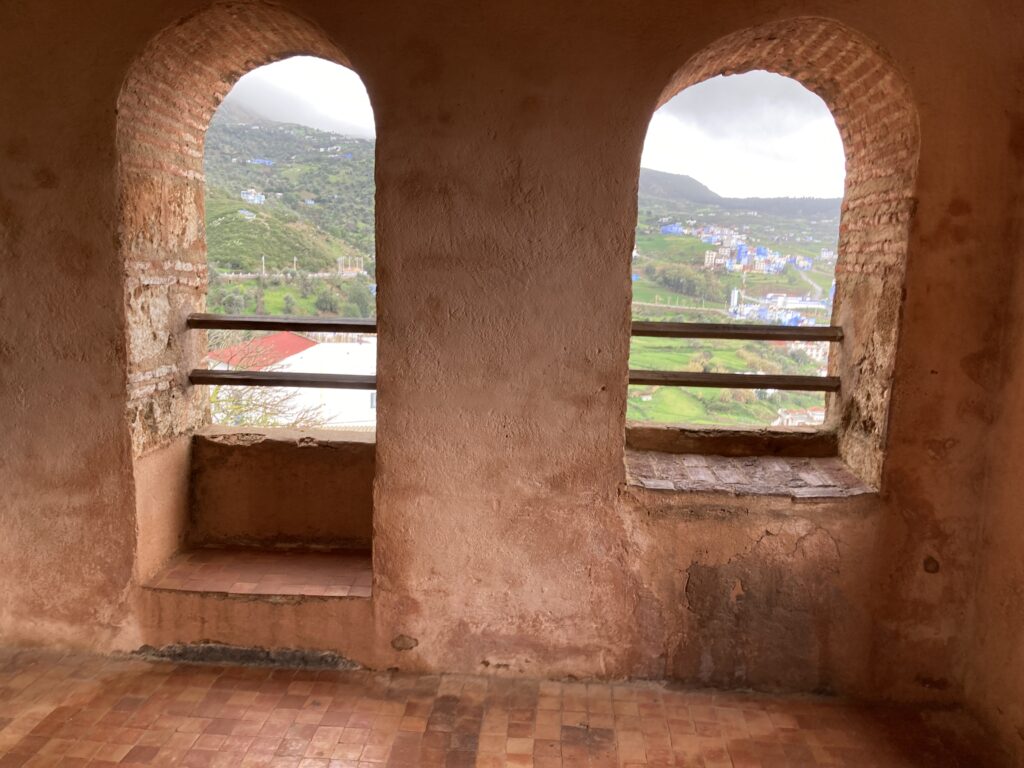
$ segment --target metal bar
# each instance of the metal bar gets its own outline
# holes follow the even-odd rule
[[[675,338],[688,338],[785,341],[821,341],[834,342],[841,341],[843,337],[842,327],[836,326],[790,326],[714,323],[685,323],[642,321],[633,321],[631,336]]]
[[[629,370],[629,384],[645,385],[733,388],[740,389],[773,389],[797,391],[822,391],[831,392],[838,391],[840,387],[839,377],[788,375],[765,375],[755,374],[654,371]]]
[[[199,329],[249,330],[272,331],[320,332],[354,333],[377,333],[376,319],[311,317],[275,316],[250,316],[220,315],[204,313],[193,313],[188,316],[186,323],[187,328]]]
[[[278,371],[246,371],[195,369],[190,372],[189,379],[191,384],[242,386],[325,388],[376,390],[376,376],[368,375],[301,373]]]

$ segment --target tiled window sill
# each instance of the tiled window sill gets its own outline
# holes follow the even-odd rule
[[[781,496],[795,499],[844,498],[873,493],[874,489],[864,483],[837,457],[726,456],[685,453],[669,453],[626,449],[627,484],[655,491],[678,492],[726,493],[737,495]]]

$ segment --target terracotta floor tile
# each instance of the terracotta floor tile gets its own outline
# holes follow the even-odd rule
[[[481,677],[184,665],[0,650],[0,690],[6,692],[0,726],[0,766],[100,766],[107,765],[272,768],[398,768],[530,766],[537,768],[676,768],[682,766],[757,768],[879,765],[888,768],[948,768],[986,764],[955,752],[912,710],[866,708],[833,698],[680,690],[656,684],[558,683]],[[213,570],[220,565],[212,553],[203,553],[199,563]]]
[[[369,552],[254,551],[250,550],[204,549],[182,553],[150,581],[148,587],[163,590],[258,595],[301,595],[331,597],[370,597],[372,590],[372,564]]]

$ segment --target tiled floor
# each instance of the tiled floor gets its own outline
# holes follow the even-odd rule
[[[367,552],[325,552],[201,549],[181,554],[147,585],[152,588],[186,591],[262,595],[304,595],[334,597],[370,597],[372,577],[371,555]]]
[[[827,698],[691,691],[654,683],[610,684],[563,683],[478,677],[207,666],[0,650],[0,768],[27,766],[107,766],[111,764],[163,766],[276,766],[292,768],[368,768],[430,766],[495,768],[499,766],[573,767],[686,766],[753,768],[829,766],[942,768],[985,765],[979,760],[954,756],[914,712],[899,710],[874,710]]]
[[[791,458],[766,456],[750,457],[733,457],[626,450],[626,461],[629,483],[655,490],[698,491],[722,491],[741,494],[778,495],[796,498],[811,498],[852,496],[871,492],[871,488],[862,483],[839,458]]]

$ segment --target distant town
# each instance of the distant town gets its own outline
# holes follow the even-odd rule
[[[743,201],[720,198],[693,179],[644,170],[641,177],[636,246],[632,254],[633,312],[635,319],[693,322],[737,322],[804,326],[829,324],[832,312],[840,201],[810,200],[771,200]],[[707,425],[798,427],[821,425],[825,418],[825,396],[818,393],[782,392],[771,389],[729,390],[636,386],[630,388],[627,417],[638,422]],[[629,367],[639,369],[826,375],[830,345],[804,342],[744,342],[635,338]]]

